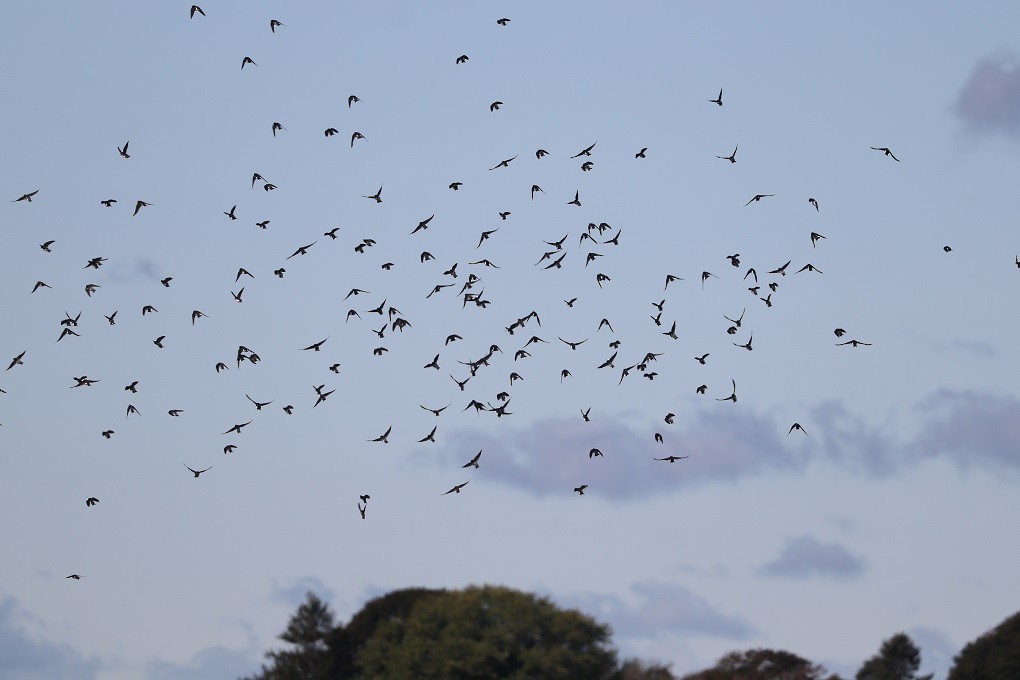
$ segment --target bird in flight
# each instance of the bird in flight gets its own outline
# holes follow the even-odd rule
[[[469,61],[469,57],[467,55],[463,54],[459,56],[455,59],[456,64],[461,64],[465,63]]]
[[[211,469],[211,467],[201,470],[196,470],[191,468],[185,464],[185,467],[191,471],[196,479],[203,473]]]
[[[646,158],[646,152],[648,149],[647,147],[643,147],[635,154],[635,158]]]
[[[99,499],[95,497],[91,497],[87,498],[86,503],[87,507],[91,507],[98,503]]]
[[[654,458],[654,460],[659,461],[666,461],[670,463],[673,463],[679,460],[685,459],[689,458],[689,455],[681,456],[671,455],[664,458]]]
[[[797,421],[790,426],[787,436],[796,430],[799,431],[805,435],[807,435],[806,431]]]
[[[142,207],[148,207],[153,205],[142,200],[138,200],[134,209],[133,216],[136,216]]]
[[[736,162],[735,158],[737,151],[739,147],[739,144],[735,146],[734,151],[728,156],[715,156],[720,159],[728,160],[731,164]]]
[[[196,13],[201,14],[203,17],[206,16],[202,8],[197,5],[192,5],[190,9],[190,14],[189,19],[193,19]]]
[[[13,358],[10,363],[6,370],[10,370],[12,368],[17,365],[23,365],[23,358],[28,350],[26,350],[21,353]]]
[[[717,398],[716,401],[731,401],[735,403],[737,402],[736,391],[735,380],[731,379],[732,385],[732,392],[730,396],[723,398]]]
[[[771,197],[775,194],[764,194],[766,195],[759,194],[755,194],[746,204],[745,202],[745,207],[753,202],[760,202],[761,199],[767,197]]]
[[[573,488],[575,489],[572,490],[580,495],[584,495],[585,491],[588,487],[588,485],[587,484],[583,484],[578,487]]]
[[[270,24],[271,32],[275,34],[275,31],[276,27],[284,26],[285,25],[281,22],[275,19],[271,19]]]
[[[223,433],[221,433],[225,435],[231,433],[236,433],[240,434],[242,429],[254,421],[249,421],[244,423],[236,424],[232,427]]]
[[[785,277],[785,272],[791,261],[787,261],[784,265],[768,272],[768,273],[773,274],[779,274]]]
[[[365,195],[362,197],[373,199],[378,203],[382,202],[381,196],[382,188],[382,184],[379,189],[375,194],[371,195]]]
[[[451,493],[461,493],[461,489],[470,482],[464,482],[464,483],[456,485],[442,495],[447,495]]]
[[[241,67],[242,71],[246,64],[251,64],[257,67],[258,67],[258,64],[253,61],[251,57],[247,56],[246,55],[243,59]]]
[[[418,440],[418,443],[430,442],[435,443],[436,441],[435,436],[438,426],[434,426],[430,432],[422,438]]]
[[[130,158],[128,150],[129,141],[126,141],[123,147],[117,147],[119,153],[122,157],[126,159]]]
[[[883,154],[892,158],[899,163],[899,160],[888,147],[873,147],[872,145],[871,149],[876,150],[883,152]]]
[[[11,202],[18,202],[23,201],[32,202],[32,198],[40,191],[36,190],[29,193],[24,194],[18,198]]]
[[[327,336],[327,338],[312,344],[307,347],[303,348],[302,347],[302,351],[312,350],[318,352],[323,344],[328,340],[330,336]]]
[[[846,346],[848,345],[853,347],[864,346],[871,346],[872,343],[869,343],[857,340],[850,340],[850,341],[839,343],[835,346]]]
[[[716,99],[711,99],[706,101],[714,103],[721,107],[723,104],[723,91],[721,87],[718,95]]]
[[[479,470],[479,461],[482,454],[482,450],[478,450],[480,451],[470,460],[461,467],[464,468],[473,467]]]
[[[582,156],[591,156],[591,151],[597,143],[597,141],[589,146],[583,149],[579,152],[573,156],[571,156],[571,159],[576,158]]]
[[[388,443],[388,437],[390,434],[393,426],[389,426],[383,434],[375,438],[367,441],[373,442],[377,442]]]
[[[517,155],[510,158],[501,161],[496,165],[488,170],[494,170],[500,167],[509,167],[509,163],[516,159]]]
[[[286,259],[290,259],[298,255],[306,255],[308,250],[318,242],[314,240],[312,243],[302,246],[297,249],[290,255]]]
[[[266,402],[259,402],[251,398],[249,395],[245,394],[246,398],[254,404],[257,410],[262,410],[263,407],[270,405],[274,401]]]

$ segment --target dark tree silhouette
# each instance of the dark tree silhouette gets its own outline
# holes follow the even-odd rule
[[[838,680],[838,676],[831,674],[823,667],[788,651],[769,649],[750,649],[752,650],[730,652],[721,658],[714,667],[692,674],[684,676],[683,680]]]
[[[1020,680],[1020,612],[1017,612],[972,642],[967,644],[954,659],[954,664],[947,675],[947,680]]]
[[[883,641],[879,652],[864,663],[855,676],[856,680],[931,680],[933,674],[923,675],[917,675],[921,661],[920,651],[909,636],[901,632]]]
[[[334,615],[329,606],[309,590],[306,596],[306,600],[292,616],[284,632],[279,635],[279,639],[292,645],[291,649],[268,651],[265,656],[270,661],[269,665],[263,664],[261,672],[245,680],[313,680],[324,677],[323,673],[327,654],[326,638],[334,631]]]
[[[522,680],[534,678],[549,680],[584,678],[588,680],[612,679],[617,669],[615,650],[609,645],[610,629],[577,610],[561,610],[545,598],[498,586],[473,586],[464,590],[447,592],[420,600],[405,618],[394,618],[379,625],[359,654],[359,664],[362,677],[395,680],[499,678],[505,680]]]

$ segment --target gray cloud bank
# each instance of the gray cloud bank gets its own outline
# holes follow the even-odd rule
[[[981,59],[975,66],[959,93],[954,111],[970,131],[978,133],[998,133],[1020,139],[1020,61],[1014,55],[1000,54]]]
[[[593,615],[599,620],[608,621],[611,625],[615,636],[633,638],[653,637],[665,633],[679,633],[708,635],[740,640],[746,639],[756,631],[741,618],[723,613],[691,590],[683,586],[654,580],[646,580],[633,584],[630,589],[635,601],[631,604],[613,595],[591,595],[573,599],[569,604]]]
[[[830,462],[869,476],[887,476],[928,459],[947,458],[963,469],[977,468],[1020,473],[1020,402],[1014,397],[944,389],[925,398],[917,407],[922,419],[918,433],[910,438],[901,437],[887,427],[873,425],[838,402],[826,402],[812,409],[802,422],[809,436],[796,432],[787,436],[788,423],[780,423],[770,416],[756,413],[741,405],[728,404],[703,412],[690,427],[680,428],[661,424],[641,433],[618,419],[605,418],[586,423],[579,419],[547,419],[517,428],[507,426],[498,436],[469,430],[454,433],[438,458],[444,465],[465,463],[480,447],[484,452],[481,463],[488,479],[541,496],[559,496],[583,482],[598,496],[615,500],[635,500],[694,486],[737,481],[774,472],[798,473],[815,461]],[[673,454],[691,456],[675,463],[652,461]],[[655,430],[663,433],[665,444],[656,444],[651,436]],[[598,448],[605,456],[589,460],[589,449]]]
[[[809,536],[789,539],[776,559],[764,565],[759,569],[759,573],[766,576],[792,578],[802,578],[814,576],[823,576],[841,578],[856,576],[863,572],[863,562],[841,545],[833,543],[823,543]]]
[[[17,623],[22,611],[13,599],[7,598],[0,602],[0,676],[6,680],[85,680],[96,678],[102,664],[96,658],[86,658],[67,645],[36,640]]]

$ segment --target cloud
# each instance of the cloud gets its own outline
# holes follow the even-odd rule
[[[178,664],[158,659],[149,662],[146,667],[146,677],[150,680],[217,680],[242,677],[259,669],[261,653],[258,648],[256,640],[252,638],[248,647],[242,650],[233,650],[218,646],[206,648],[195,654],[190,661],[184,664]]]
[[[313,576],[306,576],[293,579],[284,584],[274,582],[270,597],[272,601],[285,605],[292,609],[296,609],[305,602],[307,593],[311,591],[324,601],[329,602],[335,599],[335,593],[319,579]]]
[[[977,63],[959,93],[955,107],[956,113],[970,131],[982,134],[1000,134],[1020,138],[1020,63],[1013,54],[999,54],[984,58]]]
[[[758,571],[762,575],[775,577],[802,578],[817,576],[844,578],[856,576],[863,572],[863,562],[842,546],[834,543],[822,543],[811,537],[805,536],[789,539],[776,559],[762,566]]]
[[[828,462],[868,476],[888,476],[925,460],[942,457],[955,461],[961,468],[1010,469],[1020,472],[1020,459],[1015,444],[1020,438],[1020,402],[1015,397],[942,389],[919,402],[920,425],[913,439],[897,435],[895,423],[872,424],[837,400],[825,402],[811,409],[804,426],[809,436],[787,436],[788,425],[771,416],[728,406],[701,412],[691,425],[676,433],[664,424],[650,426],[640,433],[621,419],[606,416],[588,424],[577,418],[541,420],[517,429],[508,428],[497,437],[482,431],[464,430],[453,433],[438,455],[421,464],[464,464],[480,447],[489,480],[526,491],[535,496],[559,496],[581,483],[588,484],[590,494],[616,501],[636,500],[701,485],[732,482],[773,473],[800,473],[814,462]],[[652,461],[671,454],[691,456],[675,463]],[[666,445],[656,444],[650,434],[658,429],[666,438]],[[589,449],[598,448],[605,457],[589,460]]]
[[[637,602],[629,603],[613,595],[590,595],[581,597],[570,604],[610,624],[616,637],[652,637],[667,633],[701,634],[739,640],[748,638],[755,630],[741,618],[724,614],[704,599],[686,587],[654,580],[647,580],[633,584],[630,589]]]
[[[489,479],[528,491],[536,496],[561,496],[564,490],[585,483],[600,496],[616,500],[643,499],[651,493],[668,493],[686,486],[733,480],[758,475],[770,469],[801,470],[810,461],[800,443],[781,441],[771,420],[748,412],[738,412],[721,406],[720,412],[703,415],[700,420],[680,433],[672,434],[664,423],[661,428],[668,445],[655,444],[649,432],[640,434],[621,420],[606,417],[590,424],[577,419],[545,419],[519,429],[506,430],[499,438],[478,431],[462,431],[453,434],[436,459],[448,464],[462,464],[480,448],[484,451],[481,464],[486,466]],[[652,461],[671,454],[692,456],[674,463]],[[605,457],[589,460],[589,450],[597,447]]]
[[[86,658],[68,645],[35,640],[17,623],[17,619],[25,617],[15,599],[7,598],[0,602],[0,676],[6,680],[88,680],[96,677],[102,665],[95,657]]]
[[[131,263],[117,263],[105,268],[106,274],[106,280],[115,283],[126,283],[142,281],[158,281],[161,277],[161,267],[150,259],[142,257],[136,257]]]
[[[1020,437],[1020,401],[1011,396],[980,394],[969,391],[941,390],[928,397],[918,407],[928,415],[928,423],[908,448],[918,457],[946,456],[962,468],[979,467],[995,470],[1007,468],[1020,472],[1020,453],[1017,448]]]

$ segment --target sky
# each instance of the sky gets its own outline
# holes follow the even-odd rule
[[[669,662],[678,675],[706,667],[730,649],[783,647],[848,676],[891,635],[904,630],[922,647],[922,669],[943,677],[960,647],[1014,612],[1020,545],[1012,538],[1020,511],[1020,322],[1014,312],[1020,273],[1014,178],[1020,176],[1020,7],[1008,1],[930,9],[924,2],[760,5],[578,2],[207,2],[193,19],[186,3],[57,3],[44,0],[5,8],[0,229],[1,361],[25,357],[0,375],[0,489],[6,520],[0,524],[0,675],[11,678],[225,678],[254,672],[308,589],[328,600],[343,623],[369,599],[397,588],[500,584],[545,595],[608,622],[622,655]]]

